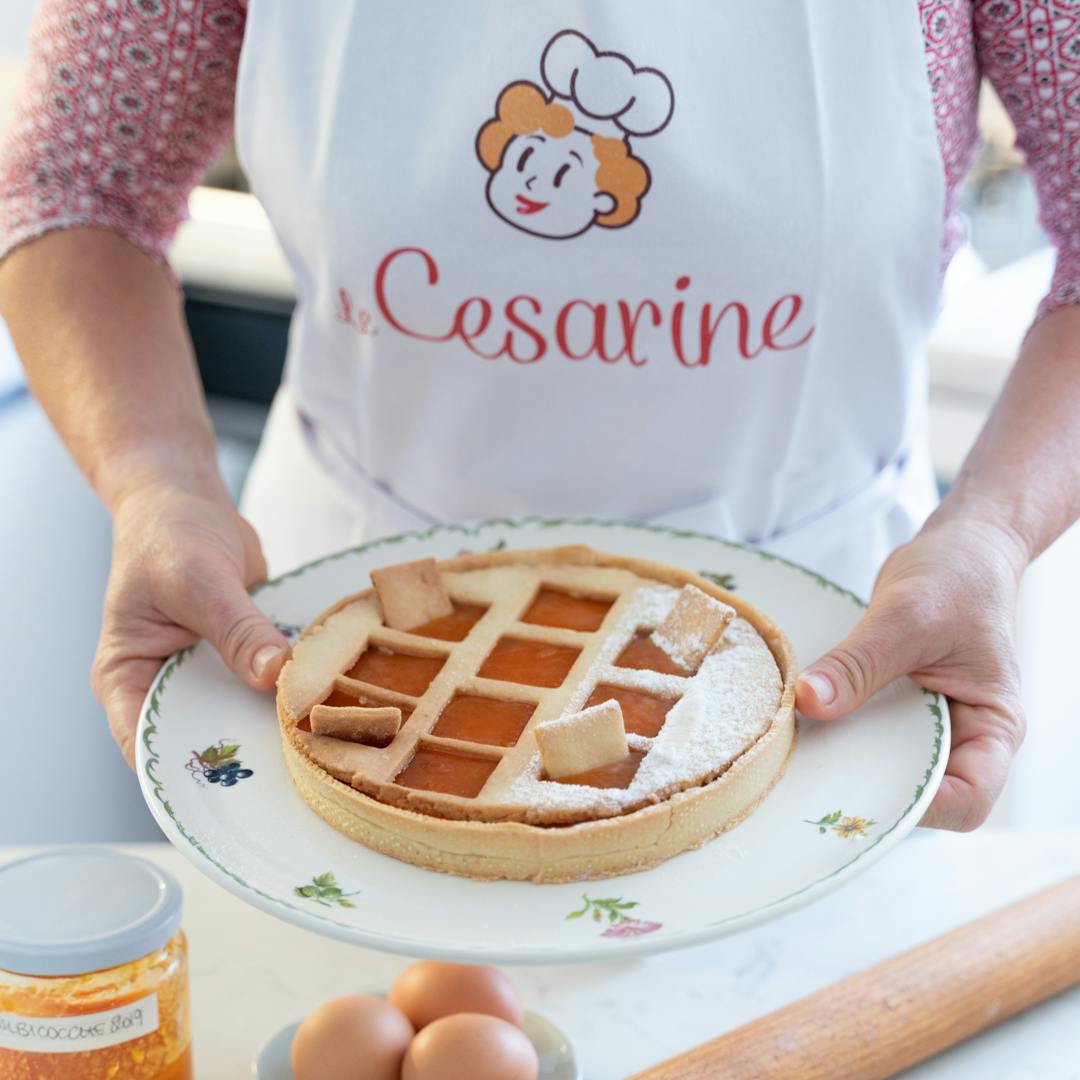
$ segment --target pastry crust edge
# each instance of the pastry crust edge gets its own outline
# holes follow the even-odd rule
[[[794,704],[797,664],[793,648],[783,631],[752,604],[690,571],[636,557],[599,552],[582,544],[565,547],[491,552],[439,561],[441,570],[461,571],[522,562],[617,566],[676,587],[689,583],[730,605],[759,632],[772,652],[782,679],[781,700],[773,720],[759,738],[714,779],[627,814],[571,825],[532,825],[511,821],[476,821],[432,816],[378,801],[329,775],[309,759],[293,736],[293,722],[284,713],[279,694],[278,711],[285,762],[298,793],[313,811],[339,832],[373,850],[423,868],[481,880],[519,880],[546,884],[599,879],[649,869],[684,851],[694,849],[739,824],[756,809],[784,774],[798,735]],[[373,591],[366,590],[341,599],[313,620],[305,634],[336,611]]]

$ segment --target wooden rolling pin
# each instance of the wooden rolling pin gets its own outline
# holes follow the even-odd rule
[[[1075,877],[963,926],[634,1076],[637,1080],[884,1080],[1055,994],[1080,982],[1080,877]]]

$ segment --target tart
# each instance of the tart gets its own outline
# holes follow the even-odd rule
[[[437,563],[429,560],[372,571],[375,587],[345,598],[317,618],[297,640],[278,680],[277,706],[286,763],[298,791],[312,809],[342,833],[375,850],[426,868],[479,878],[556,882],[598,878],[649,868],[732,827],[753,811],[782,774],[794,744],[795,656],[784,633],[746,600],[687,570],[574,546],[467,555]]]

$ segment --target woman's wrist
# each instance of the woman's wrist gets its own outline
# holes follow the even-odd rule
[[[979,541],[980,546],[989,545],[995,552],[1006,560],[1018,581],[1034,557],[1035,548],[1019,520],[1018,508],[1010,500],[971,489],[960,479],[926,521],[922,532],[931,533],[939,529],[953,529]]]
[[[146,445],[109,455],[89,479],[108,510],[115,516],[130,500],[172,492],[232,505],[232,501],[218,468],[215,449],[211,438],[209,446],[184,444],[177,440]]]

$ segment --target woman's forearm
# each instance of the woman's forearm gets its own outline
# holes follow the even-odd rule
[[[165,268],[118,235],[103,229],[80,228],[54,232],[13,251],[0,265],[0,314],[6,320],[32,389],[92,486],[111,510],[129,493],[149,484],[166,483],[211,496],[226,494],[216,466],[215,442],[177,292]]]
[[[1046,316],[1027,334],[1019,358],[977,441],[965,461],[952,488],[928,523],[954,518],[958,514],[999,529],[1014,540],[1019,559],[1026,563],[1042,552],[1080,516],[1080,306],[1066,306]]]

